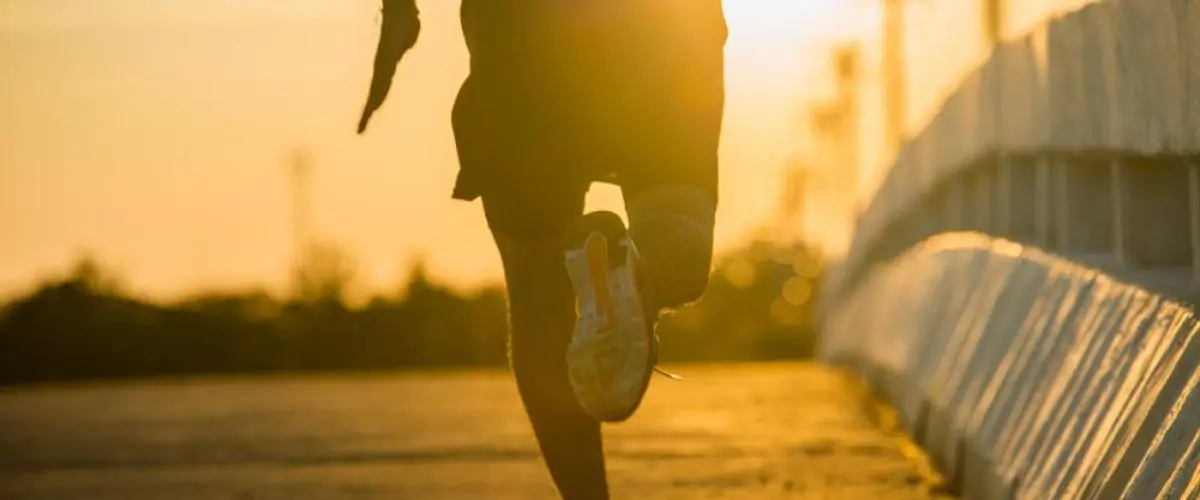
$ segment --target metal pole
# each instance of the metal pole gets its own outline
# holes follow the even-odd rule
[[[860,195],[860,174],[858,100],[859,71],[860,57],[858,45],[850,44],[838,47],[834,54],[834,61],[838,86],[838,106],[841,116],[839,132],[839,146],[844,149],[840,153],[845,163],[844,168],[846,172],[845,180],[848,191],[850,214],[849,223],[853,225],[855,216],[862,210]]]
[[[989,49],[993,49],[1001,43],[1004,35],[1005,26],[1004,19],[1006,15],[1006,6],[1004,0],[983,0],[983,4],[982,8],[984,37]]]
[[[905,141],[904,123],[906,116],[906,83],[904,36],[904,7],[903,0],[884,0],[883,45],[882,51],[883,57],[885,133],[890,156],[897,154]]]
[[[293,219],[293,269],[297,270],[302,269],[307,261],[311,235],[311,162],[306,152],[298,151],[292,155],[290,169],[292,185]]]

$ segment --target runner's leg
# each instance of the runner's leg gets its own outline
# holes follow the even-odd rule
[[[599,423],[582,410],[568,381],[566,353],[576,315],[574,294],[563,263],[562,236],[571,221],[582,212],[586,186],[562,188],[531,182],[525,185],[485,191],[482,197],[486,216],[502,258],[509,299],[511,363],[525,407],[547,466],[563,499],[607,499],[607,484]]]

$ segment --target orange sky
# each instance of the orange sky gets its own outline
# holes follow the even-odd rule
[[[259,285],[281,288],[291,259],[291,210],[286,160],[292,149],[303,146],[314,155],[315,230],[319,238],[335,242],[355,257],[363,288],[394,287],[412,253],[425,254],[435,274],[466,284],[497,278],[499,265],[477,205],[449,199],[456,166],[448,113],[467,66],[454,0],[420,0],[425,26],[419,46],[403,64],[391,97],[364,138],[352,133],[365,92],[376,35],[376,2],[365,0],[0,0],[0,175],[0,294],[9,294],[64,268],[86,250],[116,270],[134,290],[161,297],[204,287]],[[728,105],[722,149],[722,198],[717,235],[721,248],[734,244],[773,211],[783,162],[804,145],[792,123],[802,104],[829,85],[823,64],[833,39],[875,33],[875,2],[839,0],[730,0],[726,8],[731,31],[728,47]],[[596,206],[616,207],[617,192],[599,187],[591,197]]]

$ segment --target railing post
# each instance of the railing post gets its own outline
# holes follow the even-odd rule
[[[966,173],[961,173],[947,181],[943,188],[944,192],[940,209],[942,211],[941,218],[943,222],[939,232],[961,231],[967,228],[966,213]]]
[[[1036,156],[1035,175],[1035,198],[1034,202],[1035,222],[1035,237],[1038,246],[1048,251],[1053,249],[1055,244],[1054,227],[1058,209],[1055,203],[1054,176],[1052,158],[1047,154],[1043,153]]]
[[[971,216],[968,222],[970,229],[987,234],[993,234],[992,222],[993,204],[992,200],[994,197],[992,183],[994,168],[994,159],[986,158],[981,165],[976,165],[975,170],[971,173],[970,192],[971,199],[967,202],[972,204]]]
[[[994,178],[996,184],[993,223],[996,236],[1024,244],[1034,243],[1038,241],[1038,206],[1039,202],[1038,167],[1028,156],[1005,154],[999,158]]]
[[[1072,228],[1071,221],[1072,196],[1070,194],[1071,185],[1069,171],[1071,167],[1066,158],[1052,158],[1049,164],[1053,197],[1057,201],[1053,204],[1056,233],[1054,249],[1061,253],[1070,252],[1073,239],[1070,234]]]
[[[1193,282],[1200,285],[1200,163],[1196,162],[1194,158],[1186,158],[1185,164],[1188,171],[1190,226],[1191,264]]]
[[[913,218],[912,230],[915,237],[913,243],[925,240],[941,231],[937,215],[938,207],[936,203],[937,199],[932,193],[927,193],[913,208],[911,217]]]
[[[1013,213],[1015,206],[1013,202],[1014,196],[1014,186],[1015,182],[1014,161],[1003,152],[999,152],[997,157],[996,170],[994,177],[996,185],[995,194],[996,198],[993,202],[994,214],[992,218],[994,235],[998,237],[1017,240]]]
[[[1115,227],[1114,217],[1115,209],[1111,163],[1097,164],[1093,159],[1077,155],[1058,155],[1054,165],[1054,179],[1057,232],[1056,251],[1061,254],[1107,254],[1113,251]]]
[[[1176,156],[1161,154],[1153,157],[1125,158],[1113,161],[1110,167],[1112,174],[1115,255],[1120,266],[1130,269],[1151,267],[1166,268],[1190,268],[1194,257],[1192,228],[1191,163]]]
[[[1131,269],[1137,266],[1136,258],[1132,251],[1130,238],[1132,230],[1129,226],[1131,220],[1129,179],[1121,158],[1113,158],[1108,165],[1112,192],[1113,250],[1114,255],[1119,265],[1125,268]]]

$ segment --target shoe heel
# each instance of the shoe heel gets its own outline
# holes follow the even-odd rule
[[[610,269],[624,262],[626,249],[620,242],[627,238],[627,230],[624,223],[618,215],[609,211],[595,211],[583,215],[575,220],[568,229],[564,237],[564,247],[568,250],[584,248],[593,234],[598,232],[604,235],[606,240],[608,260]]]
[[[601,311],[607,326],[612,326],[616,318],[611,291],[609,284],[609,246],[607,237],[601,232],[595,231],[586,239],[585,250],[591,285],[597,308]]]

